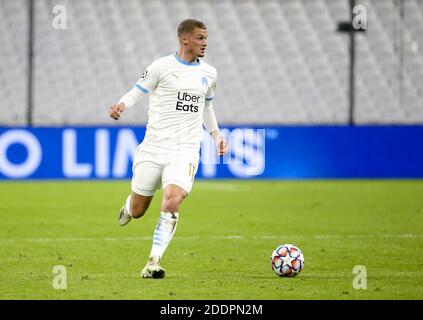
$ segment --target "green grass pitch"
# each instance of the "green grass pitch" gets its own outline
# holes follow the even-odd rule
[[[162,264],[168,272],[165,279],[140,279],[140,272],[150,252],[153,230],[159,214],[162,192],[158,192],[146,216],[122,228],[116,223],[116,216],[129,191],[129,181],[86,181],[0,182],[1,227],[0,232],[0,299],[245,299],[249,300],[314,299],[423,299],[423,181],[380,180],[376,181],[203,181],[196,182],[192,193],[182,205],[178,229],[162,260]],[[269,257],[273,249],[284,243],[294,243],[302,249],[305,257],[305,268],[299,276],[292,278],[279,278],[271,270]],[[67,290],[53,289],[53,268],[57,265],[65,266],[67,273]],[[354,289],[353,284],[354,278],[365,274],[353,274],[353,267],[362,264],[366,269],[366,289]]]

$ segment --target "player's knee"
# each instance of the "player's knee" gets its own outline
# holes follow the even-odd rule
[[[174,195],[167,197],[163,202],[163,206],[162,210],[168,212],[177,212],[179,211],[179,207],[183,199],[184,198],[180,195]]]

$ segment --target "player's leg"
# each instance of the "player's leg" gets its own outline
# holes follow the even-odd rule
[[[159,261],[167,248],[176,230],[179,216],[179,208],[183,200],[188,196],[188,192],[182,188],[174,184],[168,184],[164,190],[161,211],[160,218],[155,229],[152,250],[151,248],[150,258]]]
[[[174,235],[178,222],[180,205],[187,196],[191,190],[195,173],[195,166],[191,163],[179,163],[169,165],[164,168],[163,173],[162,182],[164,190],[160,218],[155,229],[153,239],[153,243],[149,259],[146,266],[142,272],[142,277],[147,278],[161,278],[165,276],[165,271],[160,265],[160,260]]]
[[[170,212],[177,213],[179,212],[179,208],[183,200],[188,196],[188,192],[183,188],[175,184],[168,184],[165,188],[164,190],[161,208],[162,212]]]
[[[160,184],[162,170],[162,166],[154,162],[148,161],[138,163],[134,166],[131,186],[132,192],[127,198],[125,203],[121,209],[118,216],[118,223],[123,226],[127,224],[132,218],[139,218],[145,214],[152,200],[155,191]]]
[[[162,205],[160,217],[155,228],[153,238],[153,243],[148,262],[142,272],[142,277],[147,278],[163,278],[165,275],[165,270],[160,265],[160,260],[168,246],[176,230],[179,216],[179,208],[183,200],[187,197],[188,193],[187,191],[178,186],[173,184],[169,184],[164,189]]]
[[[126,201],[124,205],[119,212],[118,221],[121,226],[125,225],[133,218],[137,219],[143,216],[147,210],[154,196],[148,196],[140,195],[132,191],[132,193],[128,196]]]

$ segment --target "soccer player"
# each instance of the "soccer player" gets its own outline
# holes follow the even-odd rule
[[[182,202],[190,193],[198,166],[200,145],[203,135],[203,125],[213,138],[218,156],[228,153],[228,144],[220,133],[212,105],[216,82],[217,71],[214,67],[199,59],[204,56],[207,45],[207,28],[203,22],[192,19],[188,19],[181,22],[178,28],[179,48],[177,52],[154,61],[145,71],[132,89],[110,108],[109,113],[113,119],[118,120],[122,112],[133,106],[143,97],[149,93],[148,121],[144,139],[136,150],[133,163],[133,173],[131,185],[132,192],[127,198],[118,215],[118,223],[123,226],[133,219],[139,218],[145,214],[151,202],[156,189],[162,186],[163,194],[160,217],[154,231],[152,249],[146,265],[140,274],[144,278],[164,278],[165,271],[160,264],[160,260],[173,236],[178,222],[179,208]]]

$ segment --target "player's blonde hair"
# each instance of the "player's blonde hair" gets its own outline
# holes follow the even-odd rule
[[[207,29],[206,25],[202,22],[198,20],[194,19],[188,19],[184,20],[179,24],[177,32],[178,32],[178,37],[185,33],[189,33],[193,32],[195,28],[206,29]]]

